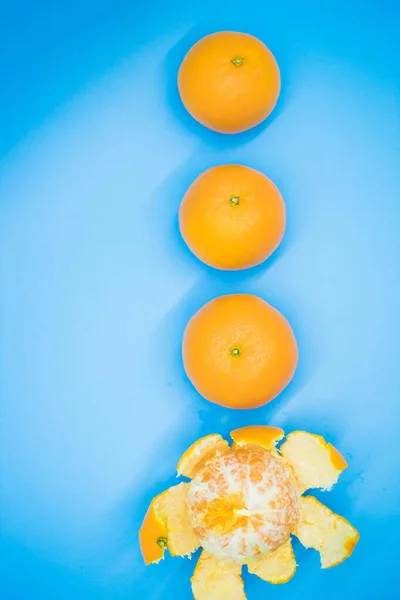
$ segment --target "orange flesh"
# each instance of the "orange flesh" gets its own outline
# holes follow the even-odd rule
[[[289,535],[299,518],[299,496],[296,484],[287,468],[280,459],[257,444],[248,444],[243,447],[234,447],[229,454],[215,458],[196,477],[191,483],[188,498],[189,510],[192,525],[201,545],[208,551],[222,559],[240,563],[277,548],[288,539]]]

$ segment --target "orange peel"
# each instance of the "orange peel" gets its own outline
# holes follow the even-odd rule
[[[155,507],[158,496],[152,500],[144,518],[142,525],[139,531],[139,540],[142,554],[146,565],[158,562],[164,558],[165,550],[168,544],[168,531],[165,522],[159,515]]]
[[[321,568],[329,568],[338,565],[351,555],[359,539],[359,532],[344,518],[334,513],[327,507],[312,496],[309,496],[301,498],[300,520],[294,532],[294,534],[306,548],[312,548],[320,552],[321,564]]]
[[[276,550],[266,554],[260,558],[248,564],[248,570],[250,574],[256,575],[260,578],[272,584],[281,584],[285,583],[291,579],[295,573],[297,567],[291,540],[290,539],[282,545]]]
[[[241,576],[242,566],[231,562],[222,560],[203,550],[191,579],[192,589],[195,600],[234,600],[246,600],[246,596],[244,590],[244,583]]]
[[[146,514],[141,528],[139,532],[139,537],[142,554],[146,564],[157,562],[164,558],[164,553],[167,548],[172,556],[181,556],[190,555],[197,550],[200,544],[191,525],[188,511],[187,498],[189,487],[189,483],[182,483],[170,488],[153,499]]]
[[[312,496],[300,497],[306,490],[312,488],[330,489],[347,466],[346,461],[337,449],[320,436],[297,430],[289,434],[278,450],[275,445],[285,436],[282,429],[269,426],[250,426],[231,431],[232,447],[218,434],[202,437],[181,456],[177,472],[193,480],[172,487],[152,500],[139,533],[141,550],[146,564],[161,561],[167,548],[172,556],[190,556],[201,545],[202,551],[191,580],[195,600],[246,600],[241,574],[243,565],[247,564],[248,572],[272,584],[284,584],[295,574],[297,566],[290,536],[294,534],[306,548],[313,548],[320,553],[321,567],[325,569],[339,564],[351,555],[359,539],[359,533],[346,519],[334,513]]]
[[[337,481],[340,475],[348,465],[344,458],[334,446],[326,441],[322,436],[302,431],[294,431],[287,436],[285,441],[280,448],[280,453],[285,462],[291,466],[297,479],[300,491],[302,493],[309,489],[316,488],[326,490],[330,490]]]
[[[275,447],[278,441],[284,437],[284,430],[280,428],[272,426],[247,426],[232,431],[230,435],[234,442],[234,445],[239,447],[249,443],[260,445],[265,449],[275,454],[276,452]]]
[[[222,455],[227,453],[230,449],[227,441],[222,438],[219,434],[212,434],[203,437],[194,442],[184,453],[181,457],[178,464],[177,469],[178,476],[182,475],[188,478],[193,478],[206,464],[210,460],[216,455],[218,454]]]

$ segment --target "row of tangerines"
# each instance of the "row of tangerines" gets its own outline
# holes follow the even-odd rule
[[[205,305],[190,321],[185,332],[183,344],[183,359],[186,373],[198,391],[208,400],[232,408],[251,408],[260,406],[276,397],[286,386],[293,376],[298,360],[297,344],[290,325],[278,311],[256,296],[241,294],[220,297]],[[218,269],[235,270],[256,266],[266,260],[278,246],[284,234],[286,218],[284,202],[278,189],[270,179],[256,170],[240,165],[227,165],[212,168],[201,174],[189,188],[180,206],[179,220],[182,236],[193,253],[206,264]],[[267,47],[255,37],[243,33],[221,32],[204,37],[191,48],[181,64],[178,77],[178,86],[182,101],[191,115],[205,126],[220,133],[231,134],[245,131],[261,123],[273,110],[280,92],[280,74],[276,60]]]

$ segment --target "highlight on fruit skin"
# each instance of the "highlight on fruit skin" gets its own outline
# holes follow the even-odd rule
[[[247,566],[248,572],[272,584],[284,584],[294,576],[297,566],[290,536],[295,536],[307,548],[319,551],[322,569],[335,566],[350,556],[359,540],[359,533],[346,519],[334,513],[312,496],[301,496],[308,487],[332,488],[347,464],[341,454],[322,437],[302,431],[293,431],[277,449],[277,444],[285,435],[282,429],[271,426],[249,426],[231,431],[232,446],[218,434],[212,434],[199,439],[183,454],[178,464],[178,472],[192,480],[173,486],[152,500],[138,535],[145,564],[160,562],[167,548],[172,556],[190,556],[201,546],[202,551],[191,581],[194,600],[219,600],[223,598],[246,600],[243,580],[241,576],[243,564]]]
[[[272,53],[262,41],[250,34],[228,31],[224,31],[205,36],[192,46],[182,61],[178,75],[178,88],[183,104],[193,118],[209,129],[220,133],[229,134],[239,133],[255,127],[267,118],[275,107],[280,91],[280,71],[276,60]]]

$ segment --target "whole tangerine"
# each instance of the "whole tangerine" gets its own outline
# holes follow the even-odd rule
[[[266,260],[280,244],[285,231],[286,219],[285,203],[278,189],[272,181],[262,173],[249,167],[234,164],[214,167],[205,171],[194,181],[187,191],[181,203],[179,214],[180,231],[187,245],[196,256],[208,265],[223,270],[238,270],[255,266]]]
[[[204,126],[221,133],[232,134],[245,131],[256,126],[267,118],[275,106],[280,92],[280,74],[278,65],[272,53],[263,42],[251,35],[237,32],[225,31],[206,36],[193,45],[183,60],[178,73],[178,87],[183,104],[191,115]]]
[[[248,294],[233,294],[219,297],[204,305],[190,320],[186,328],[183,339],[183,363],[187,375],[199,393],[209,401],[229,408],[246,409],[259,407],[274,399],[286,387],[293,377],[298,362],[298,351],[295,336],[288,322],[282,314],[259,297]]]

